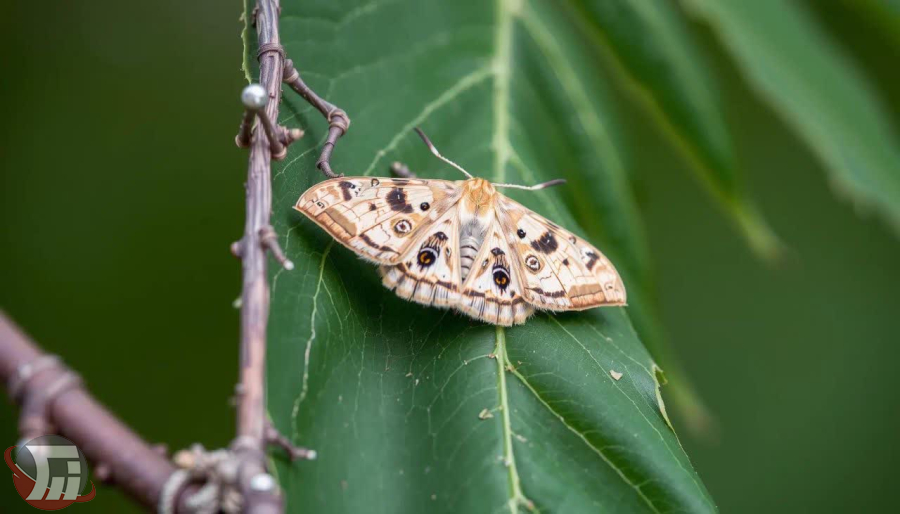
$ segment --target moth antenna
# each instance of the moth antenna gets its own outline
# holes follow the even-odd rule
[[[552,186],[559,185],[566,183],[566,179],[555,179],[542,183],[530,186],[526,186],[514,184],[493,184],[494,187],[507,188],[519,189],[524,190],[535,191],[547,188]]]
[[[422,139],[428,147],[431,152],[437,157],[446,163],[449,164],[460,171],[469,178],[473,178],[474,177],[463,168],[454,162],[441,155],[439,151],[424,133],[422,130],[417,127],[413,128],[416,132]]]

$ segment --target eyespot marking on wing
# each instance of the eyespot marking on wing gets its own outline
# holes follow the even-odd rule
[[[406,219],[401,219],[395,223],[393,229],[398,235],[403,236],[407,234],[411,231],[413,227],[410,221]]]
[[[426,247],[421,249],[417,257],[417,262],[420,270],[428,267],[432,265],[437,261],[438,255],[439,250],[434,249],[432,248]]]

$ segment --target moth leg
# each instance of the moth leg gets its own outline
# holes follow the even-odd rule
[[[409,169],[407,165],[399,162],[394,162],[390,168],[391,173],[398,177],[402,178],[413,179],[417,178],[417,175]]]

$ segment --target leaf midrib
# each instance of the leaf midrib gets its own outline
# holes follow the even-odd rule
[[[496,0],[495,51],[491,67],[494,73],[493,96],[493,131],[492,144],[494,151],[493,182],[502,184],[505,179],[505,169],[511,157],[511,145],[509,139],[509,111],[512,38],[513,4],[516,0]],[[506,384],[505,368],[507,359],[505,345],[505,328],[497,325],[495,333],[495,359],[497,363],[499,401],[502,419],[502,430],[504,461],[507,471],[509,486],[507,506],[512,514],[517,514],[520,502],[530,506],[530,501],[526,500],[522,491],[513,447],[509,400]]]

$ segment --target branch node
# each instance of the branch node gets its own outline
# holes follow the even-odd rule
[[[193,482],[204,484],[182,502],[189,512],[202,513],[235,513],[240,511],[244,501],[237,488],[239,460],[233,451],[224,449],[208,451],[200,444],[194,444],[188,449],[177,452],[172,461],[181,469],[172,474],[164,487],[159,507],[159,513],[173,513],[178,493],[186,484]]]
[[[20,440],[27,441],[39,436],[56,432],[55,428],[50,421],[50,407],[58,396],[68,391],[81,386],[81,377],[64,365],[58,356],[50,354],[42,354],[27,362],[20,364],[9,379],[7,386],[11,398],[22,405],[18,427]],[[56,368],[57,374],[44,388],[28,388],[27,384],[40,373]]]
[[[253,130],[253,122],[255,118],[259,120],[267,137],[273,159],[280,160],[286,156],[286,144],[282,142],[295,135],[302,136],[302,130],[299,135],[288,131],[282,135],[281,127],[276,127],[272,121],[265,112],[265,107],[268,103],[270,96],[260,84],[250,84],[242,90],[241,98],[245,110],[239,130],[235,140],[236,145],[241,148],[246,148],[250,146]],[[259,56],[268,51],[276,51],[281,45],[269,49],[261,48]]]
[[[62,365],[60,357],[54,354],[42,354],[35,358],[31,361],[20,364],[8,381],[7,386],[8,394],[13,400],[18,401],[24,384],[40,372],[49,368]]]
[[[230,251],[233,256],[237,258],[242,258],[243,254],[243,240],[233,242],[230,246]]]
[[[344,110],[338,108],[334,108],[328,113],[327,117],[330,126],[340,128],[342,132],[342,135],[348,131],[350,124],[350,119]]]
[[[259,46],[257,53],[257,59],[261,60],[264,55],[271,52],[275,52],[279,54],[284,60],[285,54],[284,50],[281,44],[275,43],[264,43]]]
[[[285,255],[277,241],[277,235],[271,225],[267,225],[260,228],[259,231],[260,242],[263,248],[271,252],[276,260],[279,262],[284,269],[289,271],[294,268],[294,264]]]

